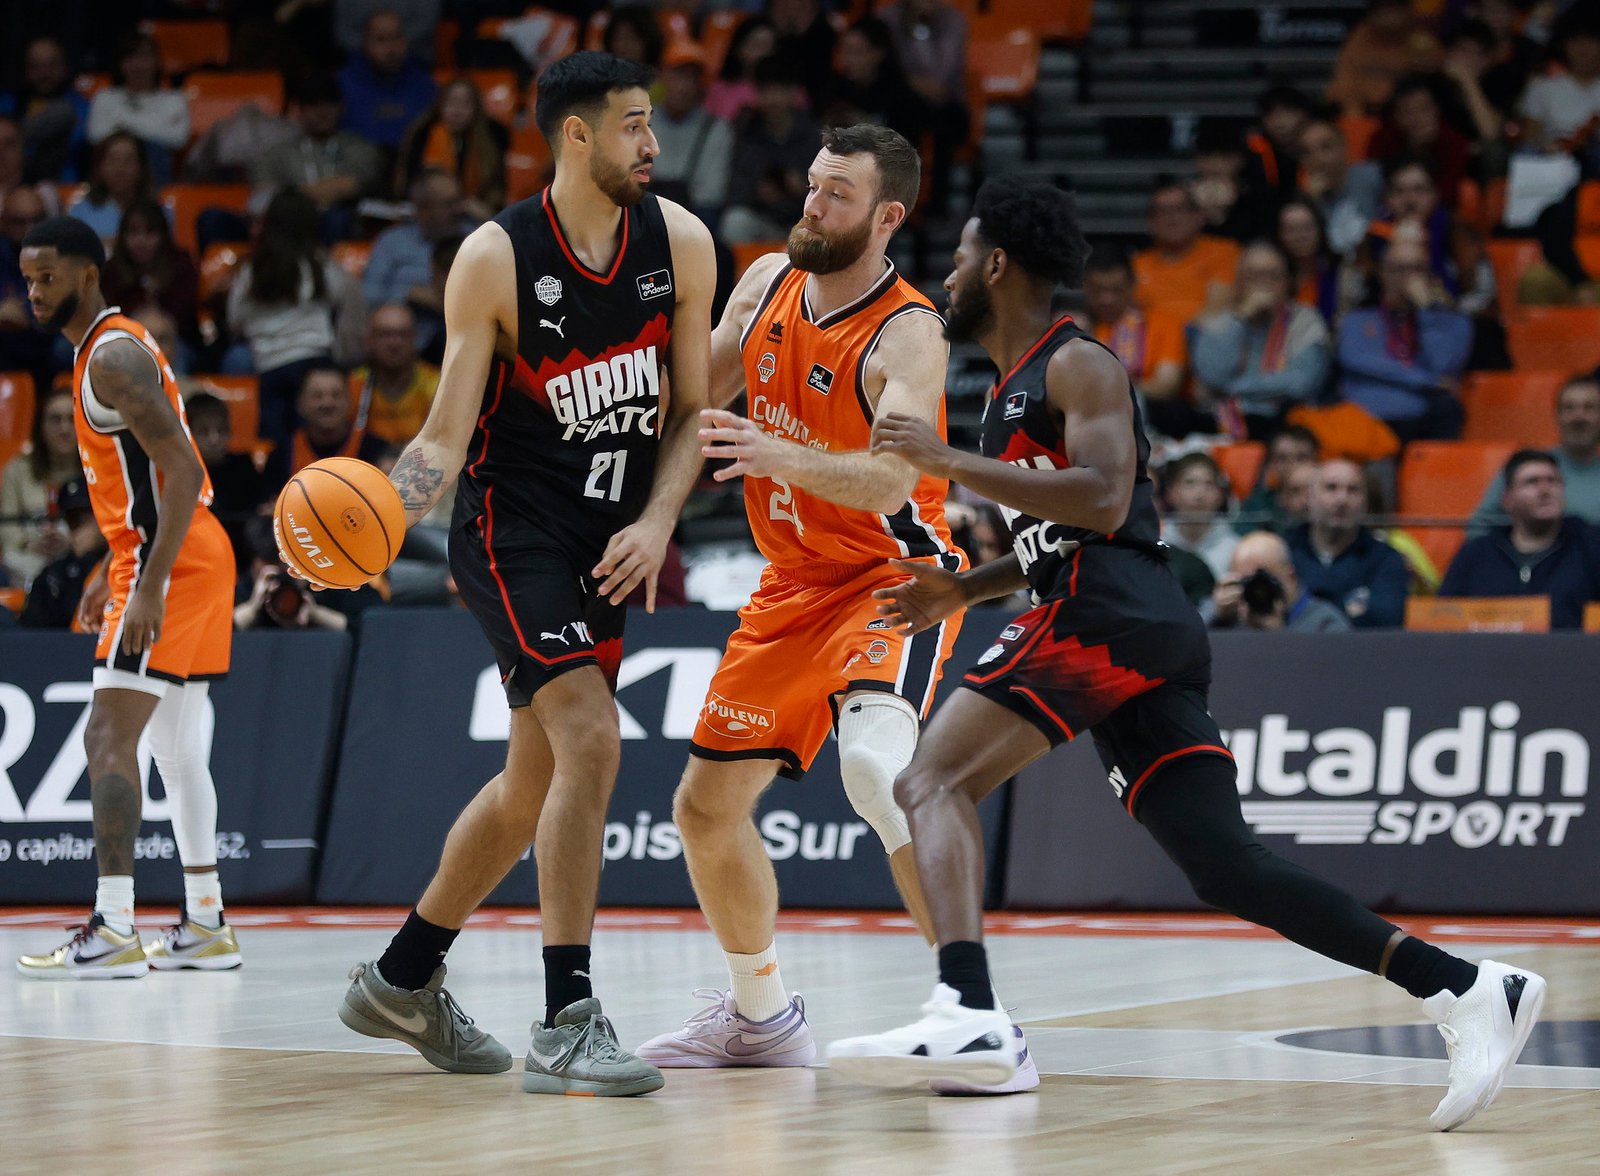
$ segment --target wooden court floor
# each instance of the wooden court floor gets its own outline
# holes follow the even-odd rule
[[[1445,1080],[1442,1045],[1414,1002],[1390,986],[1219,918],[1004,917],[990,933],[998,982],[1045,1076],[1038,1093],[1003,1098],[953,1099],[848,1086],[819,1068],[781,1072],[669,1072],[665,1090],[642,1099],[602,1100],[525,1096],[512,1075],[462,1076],[438,1074],[409,1051],[351,1035],[332,1016],[350,963],[379,953],[398,912],[235,912],[247,963],[238,973],[157,975],[138,981],[41,985],[6,971],[0,982],[0,1113],[6,1126],[0,1172],[288,1173],[477,1171],[767,1173],[1199,1173],[1203,1172],[1519,1174],[1600,1172],[1600,925],[1406,920],[1409,927],[1466,956],[1513,960],[1550,980],[1544,1025],[1495,1106],[1456,1134],[1431,1133],[1426,1121]],[[830,915],[787,919],[778,943],[786,981],[803,991],[819,1042],[907,1021],[933,982],[928,952],[899,920]],[[720,955],[692,915],[604,913],[596,941],[597,986],[627,1045],[674,1026],[699,1006],[687,990],[720,982]],[[451,955],[451,987],[469,1013],[519,1054],[541,998],[535,914],[499,912],[474,923]],[[14,956],[59,938],[65,912],[0,912],[0,949]]]

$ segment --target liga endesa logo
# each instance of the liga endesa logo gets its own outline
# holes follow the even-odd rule
[[[1292,835],[1297,844],[1417,845],[1441,836],[1468,850],[1491,846],[1561,846],[1573,822],[1584,816],[1591,755],[1588,741],[1577,731],[1555,728],[1519,732],[1520,707],[1502,700],[1490,706],[1462,706],[1453,725],[1417,732],[1410,707],[1386,707],[1377,734],[1357,727],[1296,728],[1284,714],[1265,714],[1258,725],[1222,732],[1236,762],[1244,816],[1258,834]]]

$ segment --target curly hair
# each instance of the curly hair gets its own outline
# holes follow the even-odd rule
[[[972,211],[981,241],[1005,251],[1009,259],[1034,277],[1075,288],[1081,285],[1084,264],[1090,251],[1082,231],[1071,194],[1047,182],[998,178],[986,181],[977,194]]]

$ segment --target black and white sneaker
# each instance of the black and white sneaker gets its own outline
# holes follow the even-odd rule
[[[914,1086],[937,1080],[951,1080],[971,1085],[985,1086],[1009,1083],[1017,1070],[1017,1054],[1010,1015],[1001,1009],[979,1010],[961,1006],[956,990],[939,983],[929,1001],[922,1006],[923,1018],[908,1026],[875,1035],[843,1039],[827,1047],[829,1067],[845,1079],[878,1086]]]
[[[1424,1000],[1424,1008],[1437,1023],[1450,1059],[1449,1090],[1429,1119],[1437,1130],[1449,1131],[1467,1122],[1496,1098],[1507,1074],[1524,1047],[1541,1011],[1547,982],[1537,974],[1489,960],[1480,962],[1476,983],[1459,998],[1447,989]]]

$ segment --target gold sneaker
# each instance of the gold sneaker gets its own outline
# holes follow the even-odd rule
[[[146,942],[143,949],[151,968],[157,970],[230,970],[242,965],[242,956],[233,928],[224,922],[216,931],[186,919],[166,929],[160,938]]]
[[[18,958],[17,967],[21,975],[44,980],[73,980],[131,978],[146,976],[150,965],[136,930],[126,936],[107,928],[100,914],[94,913],[86,924],[71,929],[76,933],[66,944],[45,955],[25,955]]]

